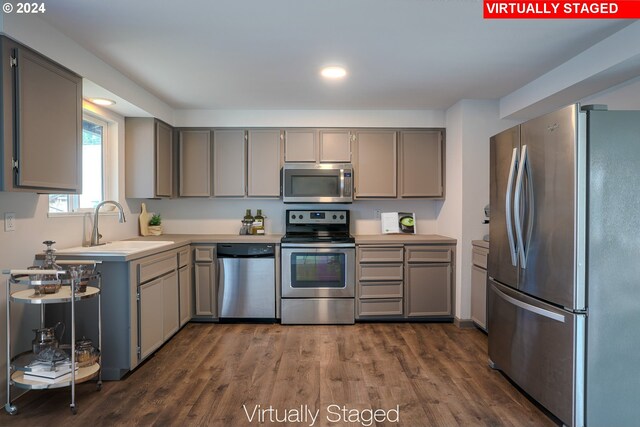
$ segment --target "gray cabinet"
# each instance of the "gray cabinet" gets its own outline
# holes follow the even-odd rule
[[[179,302],[179,288],[178,275],[175,271],[163,277],[162,283],[163,281],[163,320],[162,324],[163,328],[163,340],[165,341],[169,339],[174,333],[178,331],[180,325]]]
[[[319,162],[324,163],[351,163],[351,151],[352,133],[347,130],[321,130],[319,133]]]
[[[214,196],[221,197],[243,197],[246,192],[246,135],[244,130],[214,130]]]
[[[430,131],[418,130],[406,130],[400,132],[399,163],[399,195],[403,198],[444,198],[444,149],[443,132],[439,130]]]
[[[354,159],[355,190],[354,194],[356,199],[377,198],[396,198],[397,194],[397,132],[390,130],[360,130],[355,133]]]
[[[474,241],[472,249],[472,258],[471,287],[471,320],[480,328],[487,331],[487,285],[487,265],[488,249],[484,246],[483,242],[478,244]]]
[[[1,131],[0,158],[2,169],[0,176],[0,191],[25,191],[43,193],[80,193],[82,182],[82,81],[81,77],[28,48],[5,37],[1,37],[2,69],[2,94],[0,99],[1,119],[0,127]]]
[[[405,316],[410,317],[449,317],[453,315],[452,307],[453,297],[452,275],[453,249],[448,247],[431,246],[423,245],[418,246],[408,245],[405,249]]]
[[[210,245],[198,245],[193,248],[194,262],[194,274],[195,280],[194,284],[195,306],[194,318],[202,320],[212,320],[217,319],[218,315],[217,310],[217,288],[216,265],[216,246]]]
[[[163,290],[164,286],[162,277],[140,286],[139,291],[139,325],[140,335],[139,339],[140,345],[139,360],[144,359],[163,344],[164,340],[163,317]]]
[[[401,319],[403,315],[403,286],[404,272],[403,263],[404,255],[402,245],[389,246],[359,245],[357,249],[357,288],[356,319],[393,318]]]
[[[309,162],[313,163],[317,161],[318,154],[317,141],[317,131],[313,129],[292,129],[284,131],[285,162]]]
[[[252,197],[280,197],[280,192],[281,147],[281,134],[279,130],[250,130],[248,133],[248,187],[247,196]]]
[[[178,275],[179,297],[179,308],[180,328],[182,326],[191,320],[193,311],[192,304],[193,283],[192,278],[192,273],[191,250],[190,246],[186,246],[178,251]]]
[[[126,117],[125,122],[125,175],[126,181],[125,185],[126,197],[131,198],[167,198],[173,196],[173,129],[165,123],[153,118],[140,118]]]
[[[211,171],[212,165],[210,130],[180,130],[179,135],[179,197],[207,197],[211,196],[212,177]]]

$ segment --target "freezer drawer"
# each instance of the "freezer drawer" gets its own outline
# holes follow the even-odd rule
[[[493,363],[531,396],[561,420],[568,426],[575,426],[574,403],[576,399],[575,389],[581,389],[582,381],[581,369],[576,369],[576,360],[581,360],[580,356],[584,345],[584,316],[571,313],[546,304],[490,280],[489,301],[489,357]]]

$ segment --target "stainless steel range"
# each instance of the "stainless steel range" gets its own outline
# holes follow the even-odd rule
[[[286,210],[286,235],[281,239],[282,279],[281,319],[283,324],[353,324],[355,317],[355,240],[349,233],[349,210]]]

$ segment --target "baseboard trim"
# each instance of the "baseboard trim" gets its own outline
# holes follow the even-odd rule
[[[476,328],[475,323],[470,319],[460,319],[456,317],[454,319],[454,325],[461,329],[471,329]]]

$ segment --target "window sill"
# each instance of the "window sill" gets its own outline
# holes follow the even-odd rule
[[[48,212],[48,218],[59,218],[76,217],[93,216],[95,212],[91,211],[82,211],[78,212]],[[101,217],[106,216],[118,216],[118,211],[114,210],[115,211],[102,211],[101,209],[100,214]]]

